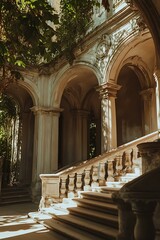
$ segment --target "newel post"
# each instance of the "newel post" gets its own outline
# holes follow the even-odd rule
[[[142,158],[142,174],[147,172],[160,166],[160,142],[158,139],[157,142],[148,142],[142,143],[137,145],[140,155]]]
[[[40,174],[40,176],[42,183],[42,193],[40,202],[39,206],[39,210],[40,209],[44,207],[49,207],[52,203],[57,202],[59,201],[60,195],[60,190],[59,192],[60,184],[60,177],[58,175],[54,174]]]
[[[117,204],[118,208],[118,216],[119,232],[116,240],[134,240],[134,228],[136,219],[134,213],[133,213],[131,204],[128,202],[123,200],[121,197],[118,192],[114,193],[113,193],[112,197],[114,202]]]
[[[134,238],[132,239],[138,240],[158,240],[159,232],[159,223],[153,221],[157,204],[160,200],[160,184],[159,186],[160,178],[160,142],[158,141],[156,142],[148,142],[142,143],[137,145],[139,153],[142,158],[142,175],[132,181],[128,183],[122,187],[119,194],[121,199],[130,203],[132,207],[132,211],[136,218],[136,222],[134,227],[134,231],[130,231],[130,233],[134,232]],[[120,239],[126,240],[125,236],[128,234],[128,228],[125,228],[122,236],[125,237]],[[123,214],[124,216],[126,210],[124,208]],[[157,214],[160,214],[159,210]],[[133,238],[130,237],[129,240]]]

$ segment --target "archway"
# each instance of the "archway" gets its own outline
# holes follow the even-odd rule
[[[16,115],[14,119],[14,123],[11,125],[12,131],[10,136],[11,144],[9,151],[10,151],[9,157],[8,159],[4,159],[3,166],[2,186],[2,190],[7,187],[30,187],[32,179],[32,170],[33,150],[34,122],[34,118],[33,114],[30,109],[33,105],[32,99],[28,92],[17,84],[10,84],[7,88],[5,92],[5,96],[9,100],[12,107],[16,109]],[[8,167],[7,165],[8,162]]]
[[[142,90],[141,83],[140,85],[140,80],[137,75],[133,66],[124,66],[121,70],[119,74],[117,83],[122,86],[120,90],[119,90],[117,94],[116,105],[116,109],[117,131],[117,145],[119,146],[130,141],[138,138],[144,135],[144,130],[143,123],[144,115],[143,108],[144,110],[143,103],[143,102],[140,94]]]
[[[60,116],[59,133],[59,168],[65,166],[74,162],[78,162],[90,158],[94,157],[100,154],[101,149],[100,145],[100,138],[101,129],[100,131],[101,121],[101,111],[100,100],[97,92],[95,88],[98,84],[97,80],[94,74],[90,70],[83,68],[79,68],[76,73],[67,84],[64,90],[61,100],[60,108],[64,109]]]

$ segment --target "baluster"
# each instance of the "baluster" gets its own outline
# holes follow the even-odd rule
[[[67,193],[68,198],[73,198],[74,197],[75,189],[75,173],[71,173],[73,174],[69,174],[68,189],[68,195]]]
[[[98,186],[98,165],[96,164],[95,163],[92,167],[92,184],[93,188],[94,186]]]
[[[155,202],[157,201],[153,202],[135,201],[137,202],[132,202],[132,209],[136,216],[136,223],[134,231],[134,234],[135,240],[150,240],[155,239],[155,230],[153,222],[153,214],[157,203]]]
[[[67,186],[66,179],[67,181],[67,176],[62,176],[61,178],[60,193],[60,199],[62,202],[63,198],[66,198],[67,192]]]
[[[132,149],[128,149],[130,150],[126,150],[125,153],[125,161],[126,171],[127,173],[131,173],[132,171],[132,161],[131,157]]]
[[[117,155],[115,159],[116,160],[116,164],[115,168],[116,170],[115,177],[115,181],[119,181],[120,177],[122,174],[123,165],[122,164],[122,155]]]
[[[108,173],[107,182],[113,182],[114,180],[114,173],[113,160],[109,160],[107,161],[108,165]]]
[[[133,162],[132,168],[133,172],[139,175],[142,174],[142,160],[138,155],[138,149],[136,146],[133,150],[133,157],[132,164]]]
[[[76,187],[76,196],[78,196],[78,192],[81,191],[82,191],[83,187],[82,177],[83,171],[79,172],[78,172],[76,176],[76,185],[75,183]]]
[[[84,190],[90,190],[91,189],[90,185],[91,181],[91,167],[89,167],[85,169],[84,183]]]

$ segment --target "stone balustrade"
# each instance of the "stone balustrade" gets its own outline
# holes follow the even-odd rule
[[[142,162],[144,165],[145,173],[133,180],[134,181],[129,182],[122,187],[119,192],[113,194],[113,199],[117,202],[119,211],[119,234],[117,240],[160,240],[160,183],[159,185],[160,179],[160,142],[147,142],[138,145],[139,150],[142,157]]]
[[[88,190],[92,187],[97,186],[106,185],[106,182],[120,181],[121,177],[128,173],[136,173],[141,174],[142,170],[141,158],[138,153],[137,145],[143,142],[154,141],[158,136],[157,132],[153,133],[123,145],[119,147],[94,158],[78,163],[76,163],[71,166],[64,168],[60,170],[54,174],[41,174],[40,177],[42,181],[42,197],[40,205],[48,207],[52,203],[57,202],[61,202],[63,198],[69,197],[71,198],[78,195],[78,191],[84,190]]]

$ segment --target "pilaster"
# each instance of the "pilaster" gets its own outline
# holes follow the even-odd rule
[[[144,133],[147,134],[148,134],[155,130],[154,127],[154,123],[152,118],[154,117],[154,111],[153,113],[154,106],[152,105],[154,101],[154,89],[152,88],[148,88],[148,89],[141,91],[141,93],[140,94],[143,100],[144,106],[144,115],[143,119],[144,123],[143,122],[144,129]]]
[[[154,76],[156,84],[156,99],[157,113],[157,126],[159,133],[160,131],[160,69],[158,69],[154,72]]]

